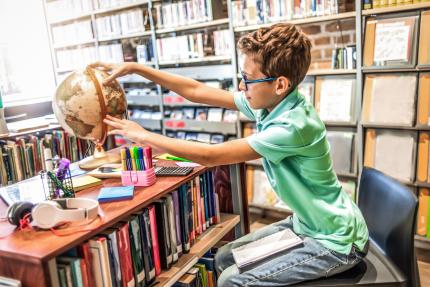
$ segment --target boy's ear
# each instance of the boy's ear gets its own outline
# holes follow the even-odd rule
[[[283,76],[281,76],[277,78],[276,91],[275,91],[278,96],[283,95],[287,94],[286,93],[289,89],[291,84],[290,83],[289,79]]]

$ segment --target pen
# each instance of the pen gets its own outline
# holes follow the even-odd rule
[[[136,146],[132,148],[134,158],[134,162],[136,167],[136,171],[141,170],[142,170],[142,166],[141,168],[139,159],[138,150],[138,146],[137,148]]]
[[[145,170],[147,169],[145,165],[144,160],[143,150],[140,146],[138,149],[138,156],[139,162],[141,169],[141,170]]]
[[[144,150],[144,156],[145,164],[147,168],[147,169],[152,168],[152,151],[151,147],[145,147]]]
[[[134,149],[132,146],[129,150],[130,152],[131,160],[130,158],[131,164],[132,169],[130,170],[136,171],[137,169],[135,157]]]
[[[187,162],[193,162],[190,160],[175,156],[168,155],[170,156],[166,156],[166,159],[178,161]]]
[[[128,148],[125,148],[126,154],[126,159],[127,169],[128,171],[132,170],[131,158],[130,151]]]
[[[122,168],[124,171],[128,170],[127,166],[126,157],[126,148],[122,148],[121,151],[121,156]]]

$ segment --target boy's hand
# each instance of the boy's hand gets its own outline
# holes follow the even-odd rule
[[[104,121],[111,129],[108,133],[108,135],[121,135],[136,143],[143,143],[146,135],[150,133],[135,122],[123,119],[118,119],[114,117],[108,115]]]
[[[104,86],[105,85],[109,83],[113,80],[119,77],[134,73],[134,69],[135,63],[131,62],[126,62],[121,64],[117,64],[98,62],[96,62],[89,65],[90,67],[110,72],[110,76],[106,78],[103,82]]]

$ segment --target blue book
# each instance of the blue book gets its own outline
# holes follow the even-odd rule
[[[107,202],[125,200],[132,199],[134,194],[134,186],[124,186],[126,187],[120,186],[122,187],[109,187],[103,188],[101,189],[98,197],[98,201],[101,202]]]

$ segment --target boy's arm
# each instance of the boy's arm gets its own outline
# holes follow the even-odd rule
[[[98,68],[104,68],[105,70],[112,71],[110,76],[105,81],[105,83],[124,75],[135,73],[172,91],[193,102],[206,104],[234,110],[237,110],[233,97],[233,93],[225,90],[210,87],[193,79],[177,75],[154,69],[144,65],[136,63],[126,63],[119,65],[115,65],[98,62],[90,65],[93,67]]]
[[[121,120],[108,116],[104,121],[113,129],[109,131],[109,135],[116,134],[121,135],[136,143],[147,144],[158,148],[173,155],[185,158],[206,166],[213,166],[236,163],[256,159],[262,157],[248,144],[247,139],[239,139],[219,144],[212,145],[208,144],[176,139],[171,138],[147,131],[136,123],[128,120]]]

